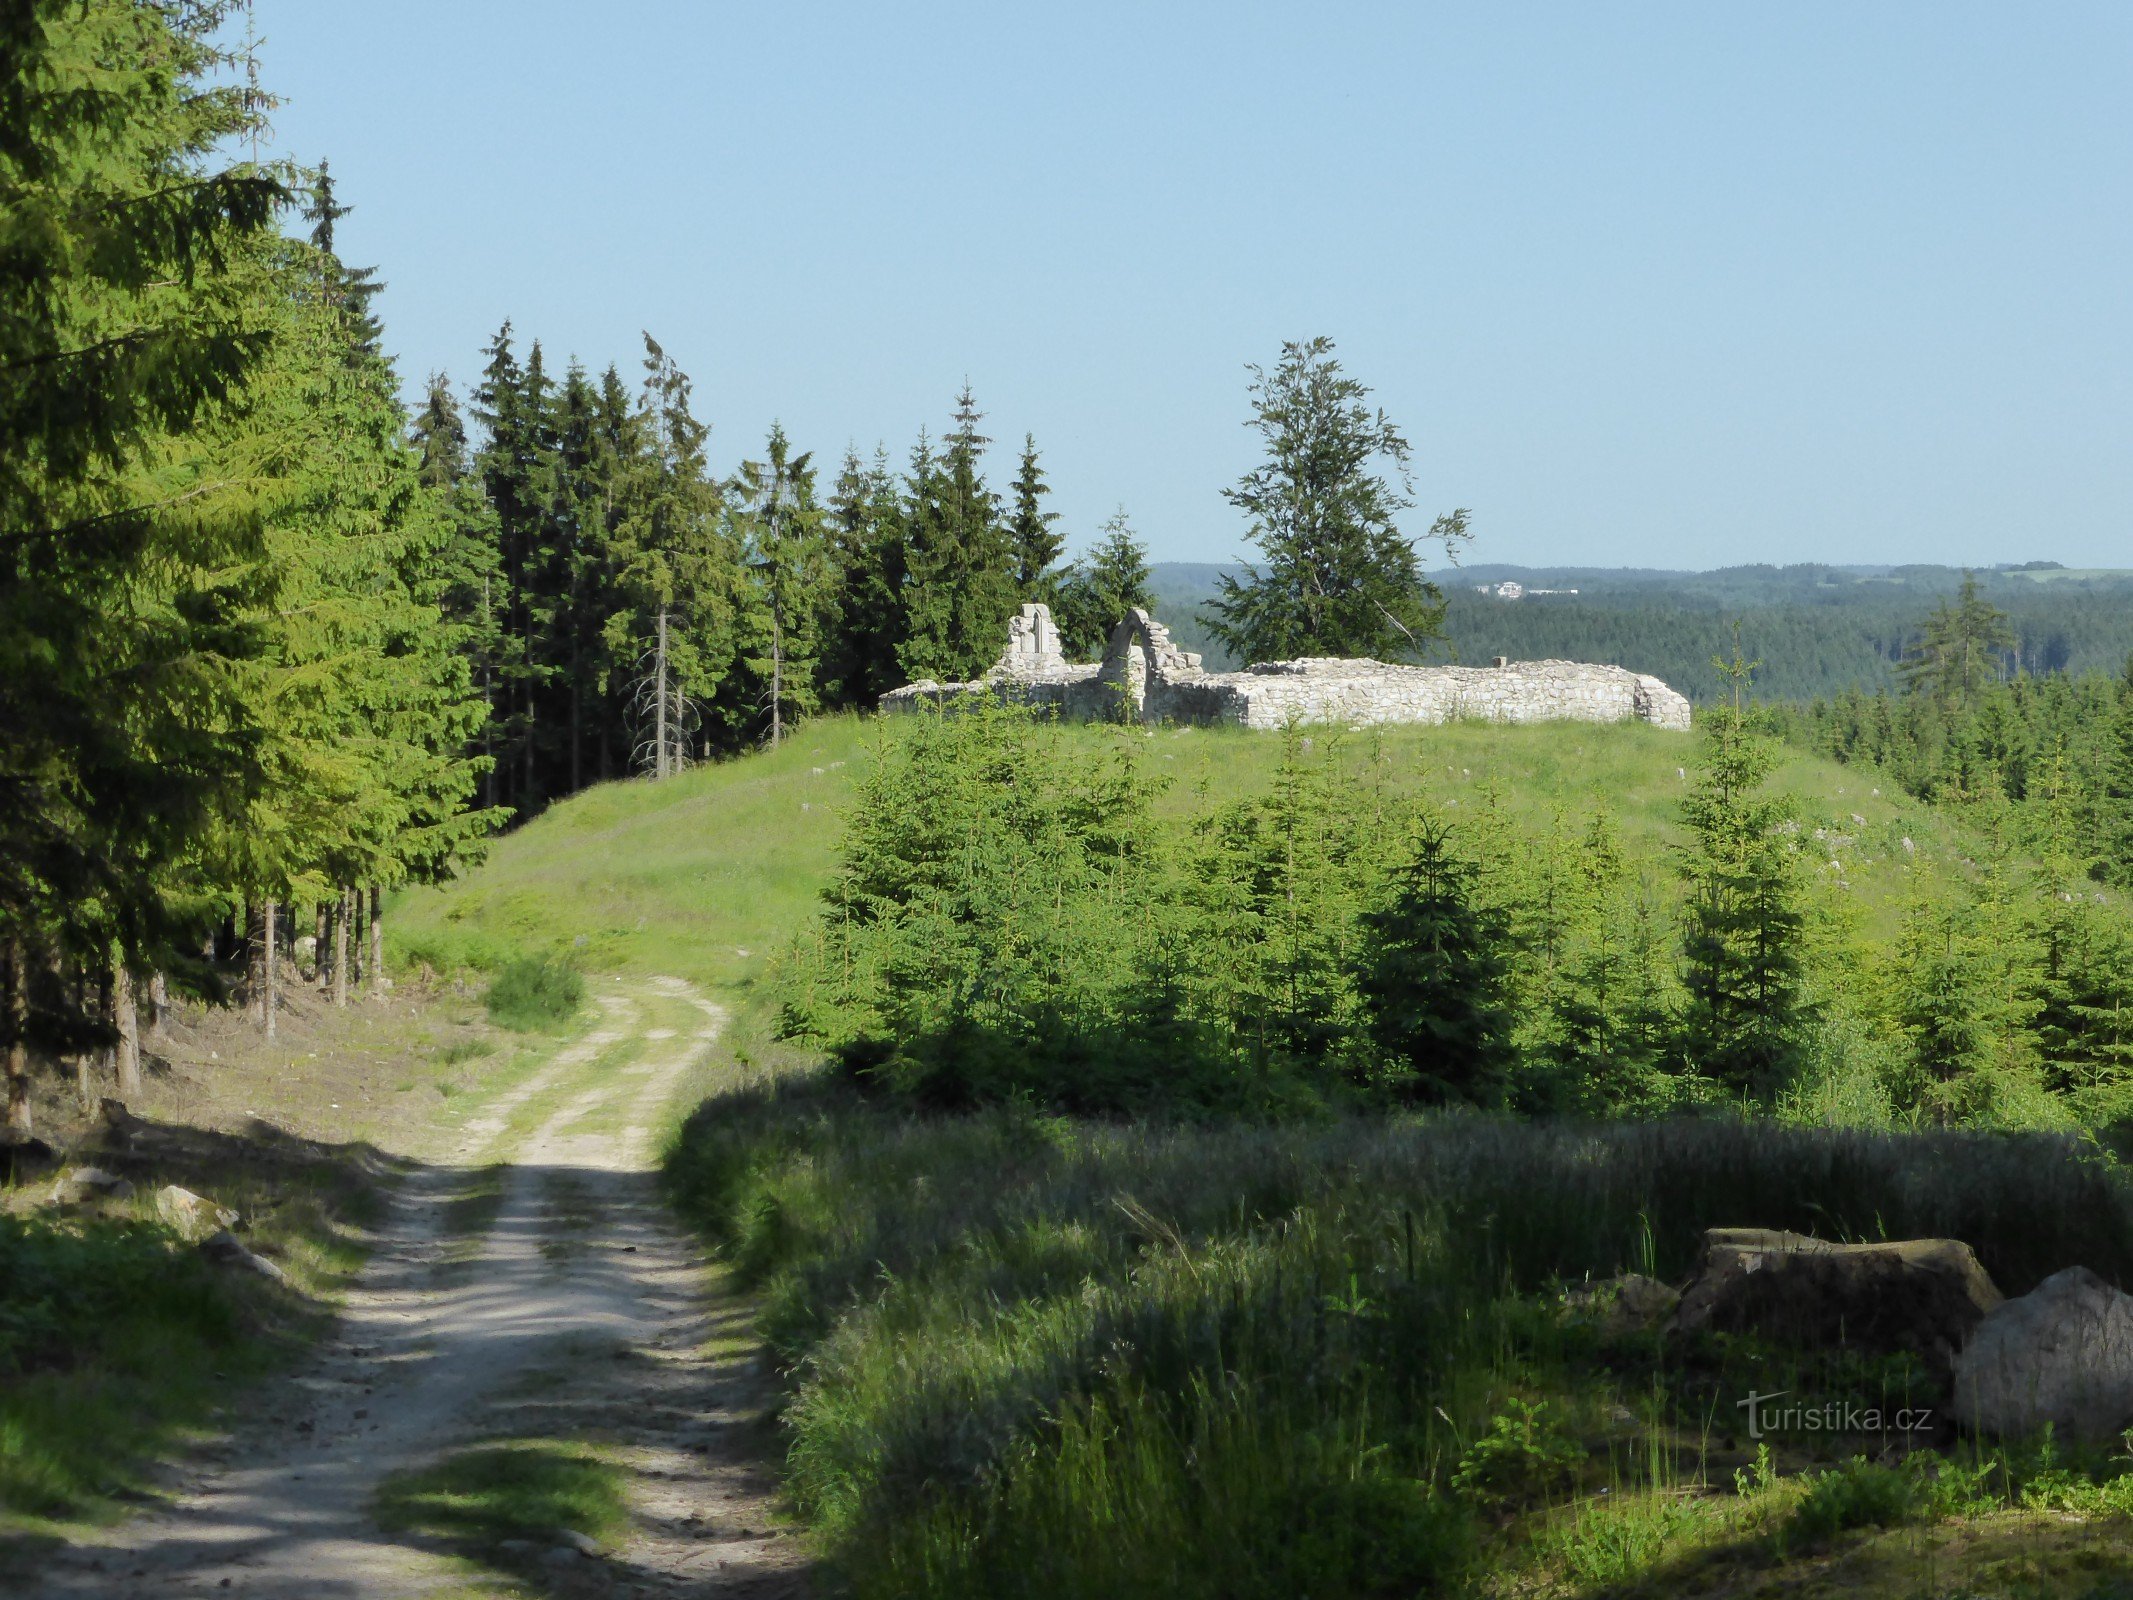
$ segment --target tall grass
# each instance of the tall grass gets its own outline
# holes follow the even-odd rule
[[[52,1518],[77,1515],[138,1482],[138,1454],[204,1414],[232,1368],[252,1375],[264,1370],[271,1352],[259,1339],[236,1289],[170,1230],[151,1223],[117,1219],[70,1222],[0,1215],[0,1510],[17,1517]]]
[[[1555,1281],[1638,1266],[1679,1274],[1706,1226],[1755,1222],[1853,1238],[1930,1234],[1966,1238],[2009,1293],[2073,1261],[2133,1277],[2133,1198],[2112,1171],[2064,1140],[1952,1134],[1898,1136],[1719,1121],[1541,1127],[1467,1117],[1281,1127],[1074,1123],[1010,1110],[952,1120],[923,1119],[871,1104],[817,1077],[714,1100],[688,1127],[668,1166],[675,1192],[764,1296],[764,1326],[789,1383],[790,1485],[862,1595],[1362,1595],[1412,1593],[1457,1580],[1490,1536],[1488,1519],[1451,1486],[1452,1469],[1513,1392],[1546,1370],[1565,1332],[1522,1297]]]
[[[520,958],[510,961],[492,980],[484,999],[489,1018],[501,1026],[520,1032],[555,1031],[568,1022],[583,1005],[586,993],[584,976],[566,962],[548,957]]]

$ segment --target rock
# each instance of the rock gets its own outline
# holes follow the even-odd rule
[[[601,1544],[590,1536],[575,1530],[563,1529],[554,1534],[558,1543],[569,1548],[579,1555],[594,1560],[605,1554]]]
[[[54,1203],[64,1205],[78,1204],[91,1200],[126,1200],[134,1195],[135,1187],[130,1180],[97,1167],[87,1166],[66,1170],[55,1182],[52,1193]]]
[[[508,1538],[498,1542],[496,1548],[499,1553],[509,1556],[524,1557],[533,1555],[538,1548],[534,1541],[520,1538]]]
[[[199,1245],[200,1254],[215,1265],[249,1270],[278,1283],[287,1284],[287,1275],[279,1265],[251,1251],[231,1233],[225,1229],[214,1233]]]
[[[1565,1303],[1573,1316],[1596,1322],[1603,1338],[1650,1331],[1663,1325],[1676,1309],[1681,1295],[1670,1287],[1650,1277],[1632,1273],[1577,1287],[1566,1294]]]
[[[571,1566],[583,1559],[575,1548],[565,1545],[560,1545],[546,1551],[541,1558],[543,1564],[551,1566]]]
[[[1668,1327],[1676,1335],[1702,1330],[1751,1332],[1787,1345],[1815,1348],[1843,1345],[1879,1354],[1914,1353],[1938,1376],[1946,1377],[1969,1334],[2003,1299],[1968,1246],[1958,1240],[1934,1239],[1842,1245],[1780,1230],[1707,1229],[1700,1258]]]
[[[155,1202],[159,1217],[189,1239],[197,1241],[234,1227],[240,1219],[236,1212],[209,1199],[176,1185],[167,1185],[156,1193]]]
[[[2005,1302],[1981,1321],[1955,1364],[1953,1409],[1958,1421],[1978,1431],[2010,1438],[2036,1433],[2049,1423],[2057,1437],[2092,1443],[2116,1439],[2133,1420],[2133,1296],[2119,1292],[2087,1268],[2075,1266],[2050,1275],[2030,1293]]]

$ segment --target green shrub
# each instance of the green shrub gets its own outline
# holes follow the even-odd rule
[[[1565,1433],[1544,1402],[1529,1402],[1514,1398],[1490,1422],[1487,1430],[1467,1448],[1452,1476],[1452,1485],[1463,1495],[1480,1505],[1494,1507],[1527,1502],[1564,1485],[1587,1452]]]
[[[553,1031],[568,1023],[585,1002],[586,988],[585,977],[567,962],[551,957],[520,958],[512,960],[492,980],[485,999],[489,1017],[499,1025],[520,1032]]]
[[[1855,1457],[1842,1466],[1810,1476],[1805,1495],[1793,1512],[1788,1531],[1814,1542],[1857,1528],[1894,1526],[1926,1515],[1931,1508],[1925,1480],[1918,1471],[1889,1466]]]

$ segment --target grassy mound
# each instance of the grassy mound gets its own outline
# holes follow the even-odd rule
[[[587,971],[678,975],[744,1003],[759,994],[770,959],[808,924],[832,875],[857,778],[882,742],[900,737],[898,722],[837,716],[806,725],[782,747],[659,781],[604,783],[563,802],[498,841],[481,870],[456,883],[401,892],[386,925],[400,959],[439,969],[496,972],[522,955],[567,957]],[[1556,814],[1605,798],[1621,826],[1625,847],[1641,853],[1678,843],[1691,739],[1639,725],[1566,726],[1397,728],[1350,739],[1386,763],[1394,792],[1427,792],[1457,811],[1490,794],[1515,826],[1542,832]],[[1871,929],[1890,926],[1908,867],[1954,855],[1960,835],[1929,808],[1878,784],[1871,773],[1788,750],[1771,783],[1810,816],[1838,819],[1864,843],[1848,880]],[[1271,787],[1281,755],[1279,737],[1233,729],[1172,729],[1139,734],[1156,812],[1180,821]],[[1094,727],[1072,732],[1095,753],[1120,735]]]

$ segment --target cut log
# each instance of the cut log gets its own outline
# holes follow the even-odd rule
[[[1847,1347],[1880,1354],[1915,1353],[1937,1377],[1946,1378],[1971,1331],[2003,1299],[1966,1243],[1936,1239],[1841,1245],[1799,1234],[1759,1229],[1708,1229],[1701,1255],[1669,1327],[1677,1335],[1703,1330],[1754,1333],[1778,1343],[1805,1348]]]

